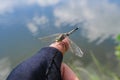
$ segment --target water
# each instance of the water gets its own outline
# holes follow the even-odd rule
[[[93,64],[90,53],[92,52],[100,62],[101,62],[102,66],[108,66],[113,72],[117,71],[116,64],[117,66],[118,62],[115,57],[114,52],[116,44],[115,42],[115,38],[120,32],[120,12],[119,7],[120,9],[119,1],[115,0],[115,2],[110,0],[101,1],[91,0],[93,1],[85,0],[65,0],[67,1],[61,0],[56,0],[51,2],[47,1],[42,0],[38,2],[30,0],[24,1],[17,1],[19,0],[9,2],[8,0],[4,1],[0,1],[1,4],[0,9],[0,80],[4,80],[9,73],[16,65],[35,54],[41,48],[50,44],[50,41],[49,43],[45,43],[41,42],[38,38],[41,37],[46,36],[57,33],[62,33],[67,32],[74,28],[74,24],[81,22],[85,24],[80,26],[80,30],[70,36],[70,37],[82,50],[85,54],[82,58],[80,58],[74,55],[69,52],[65,55],[64,60],[67,64],[75,65],[80,67],[82,66],[87,67]]]

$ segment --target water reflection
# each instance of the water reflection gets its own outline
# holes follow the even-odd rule
[[[120,1],[118,0],[100,0],[102,1],[94,0],[65,0],[67,1],[61,0],[50,0],[52,1],[46,0],[15,0],[17,1],[11,0],[3,0],[5,1],[0,1],[0,50],[0,64],[2,64],[7,63],[9,66],[9,58],[11,62],[11,67],[8,66],[5,71],[5,75],[8,71],[9,74],[9,69],[14,67],[20,62],[36,53],[40,48],[49,44],[45,43],[40,43],[42,42],[38,40],[38,37],[41,37],[57,33],[66,32],[74,28],[73,27],[72,25],[79,22],[84,21],[85,25],[81,27],[79,31],[72,35],[71,36],[72,40],[79,46],[80,46],[85,54],[85,56],[79,60],[79,58],[77,58],[71,54],[65,56],[65,62],[73,64],[69,62],[74,62],[74,60],[81,61],[81,64],[85,66],[89,66],[92,62],[90,54],[90,52],[93,52],[97,58],[102,64],[103,65],[111,66],[111,70],[116,69],[115,66],[117,63],[115,59],[114,52],[114,48],[115,44],[114,39],[120,32],[120,26],[119,28],[120,22],[120,4],[119,6]],[[6,59],[2,58],[5,57],[7,56],[11,57]]]
[[[85,0],[79,0],[73,1],[75,0],[70,0],[69,2],[56,8],[54,11],[55,16],[59,19],[55,21],[58,23],[69,22],[74,19],[76,19],[81,20],[81,21],[85,19],[86,21],[86,26],[85,26],[81,29],[83,29],[83,34],[86,34],[83,36],[85,36],[91,41],[93,41],[100,37],[100,41],[98,42],[101,42],[108,38],[109,38],[109,36],[113,35],[114,38],[118,33],[119,35],[120,29],[119,25],[120,25],[119,19],[120,15],[119,16],[120,12],[119,9],[120,7],[114,3],[110,3],[109,0],[103,0],[99,2],[100,1],[92,0],[93,1]]]

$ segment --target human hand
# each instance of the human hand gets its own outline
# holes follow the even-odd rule
[[[62,80],[79,80],[79,79],[76,75],[70,68],[69,66],[68,66],[64,63],[62,63],[61,66],[61,74]]]
[[[63,56],[64,54],[69,48],[69,38],[67,36],[65,39],[59,42],[55,42],[50,45],[50,47],[53,47],[57,49],[61,52],[62,52]]]

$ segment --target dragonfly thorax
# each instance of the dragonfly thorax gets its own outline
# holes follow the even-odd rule
[[[64,34],[60,34],[56,39],[55,41],[58,42],[62,41],[67,35],[65,32]]]

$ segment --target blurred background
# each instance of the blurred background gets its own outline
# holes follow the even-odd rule
[[[74,28],[75,28],[75,24],[79,23],[80,29],[70,36],[70,39],[76,43],[82,50],[84,52],[84,56],[80,57],[76,56],[69,51],[67,53],[64,58],[64,62],[70,66],[81,80],[120,80],[120,25],[120,0],[0,0],[0,80],[5,80],[8,75],[13,68],[21,62],[35,54],[38,51],[43,47],[47,46],[52,42],[49,38],[48,42],[44,42],[38,39],[39,38],[53,34],[67,32]]]

